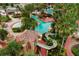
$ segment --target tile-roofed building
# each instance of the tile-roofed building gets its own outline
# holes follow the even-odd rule
[[[23,41],[21,40],[28,41],[29,40],[34,42],[35,40],[40,38],[40,34],[39,33],[32,30],[25,30],[23,33],[16,36],[16,41]]]

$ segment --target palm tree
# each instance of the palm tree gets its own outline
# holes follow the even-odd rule
[[[33,30],[36,25],[36,21],[32,20],[30,17],[30,12],[31,14],[34,10],[39,9],[39,10],[45,7],[46,4],[26,4],[25,6],[21,8],[20,6],[20,10],[22,11],[22,19],[23,17],[22,21],[23,25],[22,28],[26,29],[30,29],[31,27]]]
[[[7,37],[8,32],[6,30],[2,29],[0,29],[0,38],[1,40],[5,40]]]
[[[23,16],[22,23],[23,24],[22,28],[26,29],[30,29],[32,27],[36,25],[36,22],[30,18],[30,14],[35,8],[35,4],[28,4],[24,6],[25,7],[21,9],[22,13],[22,18]]]

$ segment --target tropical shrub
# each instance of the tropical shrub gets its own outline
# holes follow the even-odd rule
[[[78,9],[79,5],[79,4],[57,4],[53,7],[56,9],[60,8],[60,9],[64,10],[63,11],[59,13],[60,12],[55,13],[55,16],[54,16],[57,20],[56,25],[55,23],[56,29],[60,35],[63,35],[67,37],[69,35],[70,35],[76,30],[77,26],[75,23],[77,19],[78,21],[79,17],[78,15],[79,15]],[[76,8],[73,8],[74,7]]]
[[[35,21],[30,18],[30,14],[35,8],[35,4],[27,4],[29,5],[25,5],[23,9],[22,11],[21,9],[22,13],[22,25],[23,23],[22,28],[25,29],[33,29],[36,25],[36,21]]]
[[[19,56],[20,54],[20,53],[22,46],[19,44],[15,42],[17,41],[12,41],[10,42],[9,42],[7,47],[2,49],[0,49],[0,57],[1,55],[4,56]]]
[[[63,48],[61,48],[61,44],[59,42],[58,45],[56,48],[49,50],[48,51],[48,56],[65,56],[65,49]],[[61,50],[60,51],[60,49],[61,49]]]
[[[13,14],[13,16],[11,17],[16,18],[20,18],[22,16],[19,14]]]
[[[19,28],[12,28],[13,32],[18,33],[18,32],[22,32],[24,30],[20,27],[21,28],[17,27]]]
[[[7,22],[11,20],[9,17],[10,16],[0,16],[1,23],[2,22]]]
[[[74,46],[73,46],[71,50],[72,50],[72,52],[75,56],[79,56],[79,44]]]
[[[0,29],[0,38],[1,40],[5,40],[7,37],[8,32],[6,30],[2,29]]]

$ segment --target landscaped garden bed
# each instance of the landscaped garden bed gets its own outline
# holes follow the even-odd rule
[[[21,14],[13,14],[13,16],[11,17],[16,18],[21,18]]]
[[[6,30],[2,29],[0,29],[0,39],[4,41],[7,37],[8,32]]]
[[[13,32],[16,33],[23,32],[24,30],[20,27],[16,28],[12,28]]]
[[[16,41],[12,41],[10,42],[9,42],[5,48],[1,48],[0,51],[0,56],[16,56],[20,55],[21,47],[22,47],[21,44],[16,43]]]
[[[75,56],[79,56],[79,44],[77,44],[72,47],[72,52]]]
[[[7,22],[11,20],[9,17],[10,16],[0,16],[1,23],[2,22]]]

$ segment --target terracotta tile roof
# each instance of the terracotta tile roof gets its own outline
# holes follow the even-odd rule
[[[54,18],[51,18],[48,17],[40,19],[43,20],[45,22],[52,22],[53,21],[54,22],[55,21]]]
[[[38,32],[32,31],[33,30],[29,30],[25,31],[21,34],[17,36],[16,37],[17,42],[19,39],[20,41],[24,40],[28,41],[27,40],[35,41],[35,39],[38,39],[40,37]]]

